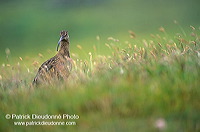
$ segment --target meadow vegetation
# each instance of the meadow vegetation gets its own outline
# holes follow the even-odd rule
[[[200,31],[199,27],[190,26],[190,32],[186,32],[174,33],[174,35],[168,34],[164,28],[160,26],[158,34],[152,34],[147,38],[137,38],[137,34],[132,31],[129,31],[130,38],[123,42],[118,38],[108,37],[105,43],[101,43],[101,39],[98,35],[96,39],[101,45],[105,44],[109,53],[105,55],[98,54],[98,45],[94,45],[92,51],[88,52],[84,50],[84,46],[77,45],[77,49],[85,55],[86,59],[80,59],[78,54],[72,52],[73,65],[73,69],[69,78],[65,81],[57,81],[36,88],[32,87],[31,83],[39,66],[47,57],[39,52],[38,57],[33,58],[29,57],[20,57],[13,63],[9,63],[9,56],[11,51],[6,50],[7,61],[0,66],[0,115],[13,114],[62,114],[66,113],[80,115],[76,126],[14,126],[12,122],[18,120],[6,120],[4,116],[0,116],[0,131],[42,131],[46,130],[51,131],[63,131],[67,130],[72,131],[129,131],[182,131],[187,132],[191,131],[196,132],[200,130],[200,102],[199,104],[200,96]],[[47,53],[53,54],[51,50]]]
[[[149,132],[170,132],[174,131],[189,132],[199,132],[200,130],[200,55],[200,24],[199,0],[166,0],[83,0],[36,0],[32,1],[22,0],[0,0],[0,110],[0,132],[10,132],[61,131],[103,132],[107,131],[120,132],[124,131]],[[56,54],[56,48],[60,30],[68,30],[70,37],[70,50],[73,61],[73,68],[69,78],[65,81],[55,81],[36,87],[31,86],[33,79],[38,69],[43,62]],[[14,121],[44,121],[36,119],[35,120],[5,119],[6,114],[36,114],[43,115],[74,114],[79,115],[80,119],[64,121],[76,121],[76,126],[50,126],[46,125],[42,126],[37,125],[33,126],[18,126],[14,125]]]

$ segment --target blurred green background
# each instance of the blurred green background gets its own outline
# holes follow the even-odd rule
[[[166,122],[167,129],[162,132],[181,131],[198,131],[200,127],[199,103],[200,91],[198,86],[200,81],[199,62],[199,30],[192,31],[190,25],[200,29],[200,0],[34,0],[30,1],[26,0],[0,0],[0,66],[0,99],[0,121],[0,131],[60,131],[66,130],[93,131],[130,131],[134,130],[139,131],[162,131],[162,129],[157,129],[155,122],[160,120]],[[85,57],[88,61],[75,60],[76,64],[68,81],[47,87],[43,86],[36,89],[32,89],[30,84],[36,74],[36,71],[43,62],[53,56],[56,52],[56,48],[59,37],[60,30],[69,30],[71,45],[71,52],[80,55],[77,57],[72,56],[73,60]],[[18,120],[5,120],[4,115],[13,113],[18,114],[29,114],[33,113],[44,114],[58,114],[67,112],[73,114],[78,114],[81,119],[76,121],[78,125],[73,127],[34,126],[30,127],[14,126],[12,122]],[[138,47],[142,44],[142,39],[146,39],[149,43],[144,49],[137,50],[134,45]],[[88,51],[94,52],[93,45],[97,46],[97,54],[93,53],[94,58],[89,59]],[[156,55],[153,54],[154,46],[158,47],[157,42],[161,43],[164,47],[158,49]],[[110,57],[97,57],[94,55],[101,54],[109,54],[109,52],[116,52]],[[116,51],[115,47],[126,46],[126,52]],[[129,29],[136,33],[136,39],[130,39]],[[162,39],[151,38],[149,34],[161,34]],[[113,37],[119,39],[119,42],[108,41],[108,37]],[[105,43],[112,45],[117,44],[110,51],[105,45]],[[197,35],[188,40],[191,31]],[[177,41],[176,34],[184,35],[184,31],[188,34],[180,37]],[[171,46],[173,42],[178,46],[167,47],[171,39]],[[134,48],[128,48],[126,41],[129,41]],[[166,32],[160,32],[158,29],[163,26]],[[5,50],[10,48],[11,54],[7,51],[7,60]],[[81,45],[83,50],[78,49],[76,45]],[[39,57],[37,53],[41,53],[45,57]],[[173,23],[175,19],[179,24]],[[21,56],[24,61],[19,61]],[[27,55],[30,59],[24,59]],[[169,49],[169,54],[165,53]],[[195,42],[194,46],[191,41]],[[99,35],[100,40],[97,39]]]
[[[11,56],[14,57],[23,56],[35,56],[39,53],[43,53],[46,54],[48,49],[54,52],[48,56],[52,56],[55,53],[60,30],[68,30],[70,35],[71,47],[71,52],[78,53],[81,51],[77,49],[76,45],[81,45],[84,49],[87,52],[91,50],[93,45],[99,44],[101,49],[99,52],[104,54],[104,44],[107,40],[107,38],[111,36],[120,40],[125,41],[129,36],[128,30],[134,31],[138,37],[145,37],[152,33],[155,33],[160,26],[166,27],[167,31],[173,32],[178,29],[173,22],[176,19],[185,30],[189,30],[189,25],[197,26],[200,22],[200,8],[199,10],[200,0],[122,0],[55,0],[42,0],[44,1],[36,0],[32,1],[22,0],[0,0],[0,62],[4,61],[6,57],[5,50],[8,47],[11,51]],[[97,35],[100,36],[100,41],[95,40]]]

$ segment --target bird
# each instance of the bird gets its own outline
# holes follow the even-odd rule
[[[68,31],[66,31],[62,30],[60,33],[60,38],[58,42],[57,49],[57,54],[43,63],[39,68],[37,73],[34,79],[33,80],[32,84],[35,85],[41,84],[44,83],[48,83],[53,80],[67,79],[70,74],[70,72],[72,69],[72,60],[70,57],[69,44],[70,46]],[[60,50],[59,48],[60,45]]]

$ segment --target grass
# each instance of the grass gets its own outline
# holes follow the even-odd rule
[[[196,132],[200,130],[200,102],[199,104],[200,90],[199,88],[200,84],[200,46],[199,29],[195,28],[191,26],[191,33],[177,33],[172,37],[166,33],[165,28],[160,28],[160,34],[151,35],[151,38],[143,39],[133,38],[134,36],[132,32],[129,34],[133,36],[125,42],[118,41],[111,37],[106,45],[110,53],[109,55],[98,55],[95,51],[88,54],[82,46],[77,46],[79,51],[85,53],[86,59],[80,59],[77,54],[72,53],[73,63],[73,70],[69,78],[64,82],[53,82],[49,85],[44,85],[34,89],[30,84],[39,66],[46,58],[41,54],[37,57],[31,59],[22,57],[18,59],[18,63],[6,63],[1,66],[0,79],[0,131],[67,131],[65,130],[74,131],[140,131],[182,131],[186,132],[192,131]],[[71,114],[75,114],[81,117],[77,120],[69,120],[76,121],[77,125],[73,126],[14,126],[13,121],[31,121],[29,120],[20,120],[14,119],[6,120],[4,116],[7,114],[49,114],[55,115],[64,113]],[[7,50],[8,62],[10,53]]]

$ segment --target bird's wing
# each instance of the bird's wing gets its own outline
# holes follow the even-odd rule
[[[59,59],[57,56],[55,56],[51,58],[43,63],[38,70],[36,77],[34,79],[33,83],[37,83],[38,79],[43,76],[47,73],[55,66]]]
[[[50,71],[53,66],[56,65],[57,61],[58,63],[59,58],[57,57],[52,57],[52,58],[44,62],[41,66],[38,71],[39,73],[42,69],[43,70],[46,72]]]

